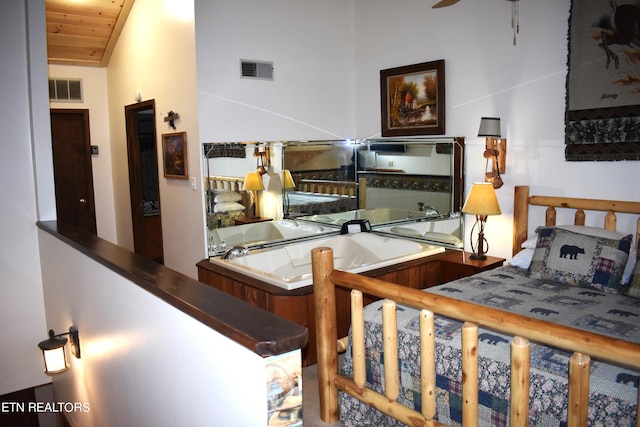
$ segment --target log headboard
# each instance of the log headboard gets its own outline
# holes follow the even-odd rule
[[[522,243],[527,240],[529,227],[529,206],[540,206],[547,207],[545,214],[544,225],[549,226],[556,225],[557,208],[575,210],[574,225],[585,225],[586,211],[593,211],[606,212],[603,228],[616,231],[617,223],[617,213],[640,214],[640,202],[592,199],[529,195],[529,186],[516,186],[514,196],[513,242],[512,250],[513,256],[520,251]],[[638,217],[635,233],[635,245],[640,238],[640,217]]]
[[[245,191],[242,190],[244,182],[244,177],[215,176],[205,175],[204,178],[204,183],[207,193],[213,192],[215,190],[227,190],[236,192],[242,195],[242,199],[241,203],[245,208],[245,215],[251,202],[249,194]],[[207,209],[209,213],[213,212],[213,197],[207,197]],[[256,208],[259,213],[259,198],[256,198]]]
[[[343,195],[348,196],[353,198],[357,198],[357,205],[359,209],[366,209],[366,179],[360,178],[358,182],[350,181],[338,181],[319,179],[309,179],[305,178],[300,174],[295,174],[294,179],[296,186],[295,190],[298,191],[322,194]]]

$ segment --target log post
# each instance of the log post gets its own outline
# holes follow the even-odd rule
[[[363,296],[362,292],[355,290],[351,290],[351,297],[352,351],[353,368],[354,376],[354,381],[358,387],[364,387],[366,380],[365,342],[364,325],[363,302]]]
[[[510,406],[510,427],[520,426],[527,427],[529,419],[530,373],[530,341],[522,337],[515,336],[511,343],[511,383]]]
[[[478,329],[477,325],[469,322],[465,322],[462,328],[462,425],[464,427],[478,426]]]
[[[590,373],[590,356],[575,351],[570,359],[569,364],[569,381],[568,402],[567,427],[577,427],[586,426],[588,421]]]
[[[421,310],[420,317],[420,326],[421,384],[422,408],[422,413],[427,420],[433,420],[436,414],[436,377],[435,354],[435,338],[434,313],[427,310]]]
[[[399,379],[398,356],[397,325],[396,303],[391,300],[385,300],[382,305],[383,311],[383,338],[384,360],[385,390],[386,397],[391,401],[396,401],[399,395]]]
[[[324,422],[333,423],[339,421],[338,400],[338,391],[335,385],[335,378],[338,373],[336,315],[335,286],[329,279],[329,275],[334,269],[333,250],[327,247],[312,248],[312,268],[316,324],[318,332],[316,336],[318,365],[318,382],[320,402],[320,417]]]

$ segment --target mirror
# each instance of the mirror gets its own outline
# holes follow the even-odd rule
[[[408,238],[433,241],[452,247],[462,247],[463,231],[461,209],[463,201],[464,171],[464,138],[387,138],[365,140],[285,141],[203,144],[209,256],[219,255],[234,244],[257,248],[295,239],[313,238],[320,234],[338,233],[342,223],[352,219],[368,219],[375,230]],[[266,189],[256,196],[260,203],[259,213],[253,218],[246,209],[251,202],[242,188],[246,172],[259,170],[266,160],[260,152],[269,152],[268,164],[262,177]]]

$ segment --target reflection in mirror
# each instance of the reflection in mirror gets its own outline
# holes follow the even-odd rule
[[[240,245],[257,248],[295,239],[314,238],[319,234],[336,232],[344,222],[353,219],[369,219],[375,230],[419,240],[426,240],[458,248],[462,234],[462,217],[459,213],[462,205],[464,138],[396,138],[389,139],[350,141],[346,140],[230,143],[204,144],[205,192],[209,256],[219,255],[231,246]],[[262,208],[257,219],[247,218],[247,196],[241,189],[245,173],[256,169],[255,149],[258,145],[271,147],[270,166],[263,178],[267,190],[261,193]],[[288,189],[283,186],[283,171],[289,171],[294,182]],[[265,214],[269,200],[276,200],[279,206]],[[411,224],[407,229],[399,223]]]
[[[292,173],[297,183],[293,191],[286,191],[289,201],[288,210],[294,216],[327,224],[340,224],[351,219],[369,219],[372,224],[446,216],[458,213],[462,205],[464,138],[441,138],[437,139],[396,139],[349,141],[325,141],[312,144],[300,142],[287,143],[284,149],[283,167]]]

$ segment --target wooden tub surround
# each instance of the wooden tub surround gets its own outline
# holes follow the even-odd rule
[[[434,315],[442,315],[462,322],[462,426],[478,426],[478,328],[483,327],[512,336],[511,349],[510,426],[525,426],[529,424],[530,368],[530,341],[558,348],[573,354],[569,362],[567,426],[582,427],[588,425],[589,407],[590,363],[592,358],[630,369],[640,371],[640,344],[549,322],[402,286],[374,278],[334,270],[332,248],[317,248],[312,251],[313,281],[316,312],[316,330],[318,358],[318,378],[322,421],[333,423],[339,420],[338,392],[343,391],[361,401],[408,425],[417,426],[443,425],[436,420],[436,384]],[[398,402],[397,334],[396,320],[396,303],[419,309],[421,393],[421,413]],[[615,229],[615,211],[640,214],[640,202],[626,202],[533,196],[529,198],[528,187],[516,187],[514,247],[519,249],[527,234],[529,204],[550,206],[546,214],[546,226],[554,225],[556,207],[577,208],[576,222],[584,224],[584,210],[599,210],[607,212],[604,228]],[[384,300],[382,311],[382,326],[385,358],[384,391],[378,392],[365,386],[365,360],[363,295],[371,295]],[[339,375],[338,356],[338,339],[343,336],[336,326],[339,291],[350,291],[351,306],[353,378]],[[640,417],[636,417],[636,426],[640,427]]]
[[[303,350],[303,366],[308,366],[316,363],[316,338],[315,303],[313,296],[313,285],[292,290],[288,290],[272,285],[205,260],[197,263],[199,280],[217,289],[307,328],[309,332],[309,343]],[[490,256],[485,261],[470,260],[467,253],[461,251],[449,250],[443,253],[366,272],[361,274],[416,289],[422,289],[503,265],[504,259]],[[351,322],[349,292],[342,289],[336,289],[337,315],[337,332],[343,336],[347,334]],[[365,296],[365,305],[377,299],[370,296]]]

